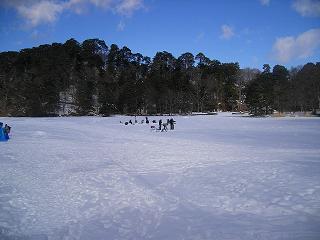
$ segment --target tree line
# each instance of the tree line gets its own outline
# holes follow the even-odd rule
[[[119,48],[115,43],[108,47],[103,40],[95,39],[88,39],[80,44],[74,39],[69,39],[64,44],[56,43],[43,45],[29,49],[23,49],[18,52],[0,52],[0,116],[46,116],[69,115],[102,115],[106,116],[117,113],[124,114],[181,114],[193,112],[228,111],[249,111],[255,115],[267,114],[277,111],[315,111],[319,108],[320,94],[320,63],[309,63],[301,67],[293,68],[289,70],[280,65],[274,66],[272,70],[268,64],[264,64],[262,73],[256,69],[240,69],[239,63],[222,63],[217,60],[213,60],[200,53],[195,56],[188,52],[176,58],[170,53],[165,51],[156,53],[152,59],[139,53],[134,53],[127,47]]]

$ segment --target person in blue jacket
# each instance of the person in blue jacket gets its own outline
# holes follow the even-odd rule
[[[3,124],[4,123],[0,122],[0,141],[6,141],[5,134],[4,133],[4,129],[2,128]]]
[[[11,127],[9,127],[6,123],[5,128],[3,128],[3,124],[4,123],[0,122],[0,141],[7,141],[9,139],[9,135],[8,135],[10,131]]]

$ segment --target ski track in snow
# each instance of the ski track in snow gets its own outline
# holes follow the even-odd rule
[[[48,118],[1,118],[0,121],[7,123],[13,127],[10,141],[0,144],[0,239],[6,240],[43,239],[120,239],[193,239],[320,239],[320,118],[253,118],[237,117],[226,113],[215,116],[174,117],[177,122],[175,131],[161,132],[151,131],[148,124],[125,125],[118,122],[130,120],[129,116],[117,116],[108,118],[92,117]],[[156,120],[161,117],[149,117]]]

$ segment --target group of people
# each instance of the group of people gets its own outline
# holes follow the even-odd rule
[[[4,123],[0,122],[0,141],[7,141],[9,139],[9,135],[11,128],[9,125],[5,124],[4,128],[3,125],[3,124]]]
[[[176,122],[172,117],[171,119],[167,119],[167,121],[166,122],[162,122],[162,119],[159,120],[159,126],[158,130],[162,131],[166,131],[168,130],[168,126],[170,126],[170,130],[174,130],[174,125]]]
[[[168,126],[170,126],[170,130],[174,130],[174,125],[176,122],[172,117],[171,119],[167,119],[167,121],[163,123],[161,118],[158,122],[159,126],[157,129],[153,124],[151,127],[151,129],[162,131],[166,131],[168,130]],[[133,122],[131,119],[128,121],[123,123],[126,125],[131,124],[137,124],[138,122],[137,118],[135,116],[135,120]],[[145,120],[141,120],[140,124],[144,124],[144,123],[148,124],[150,123],[150,119],[149,121],[148,117],[145,117]],[[156,124],[157,122],[156,120],[152,120],[152,123]],[[121,120],[120,123],[122,123]]]

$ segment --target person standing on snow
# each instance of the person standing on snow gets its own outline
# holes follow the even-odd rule
[[[9,135],[11,128],[9,125],[5,124],[4,130],[5,138],[8,140],[9,139]]]
[[[161,130],[162,124],[162,119],[160,119],[159,122],[159,130]]]
[[[5,140],[4,129],[2,128],[3,124],[4,123],[0,122],[0,141],[4,141]]]
[[[0,122],[0,141],[5,141],[9,140],[9,135],[8,135],[10,131],[11,127],[6,124],[4,128],[3,129],[3,124],[4,123]]]
[[[161,130],[162,132],[165,131],[167,132],[168,128],[167,129],[168,123],[163,123],[162,126],[163,124],[163,129]]]
[[[174,130],[174,125],[176,121],[172,120],[174,119],[172,117],[169,122],[170,122],[170,130]]]

